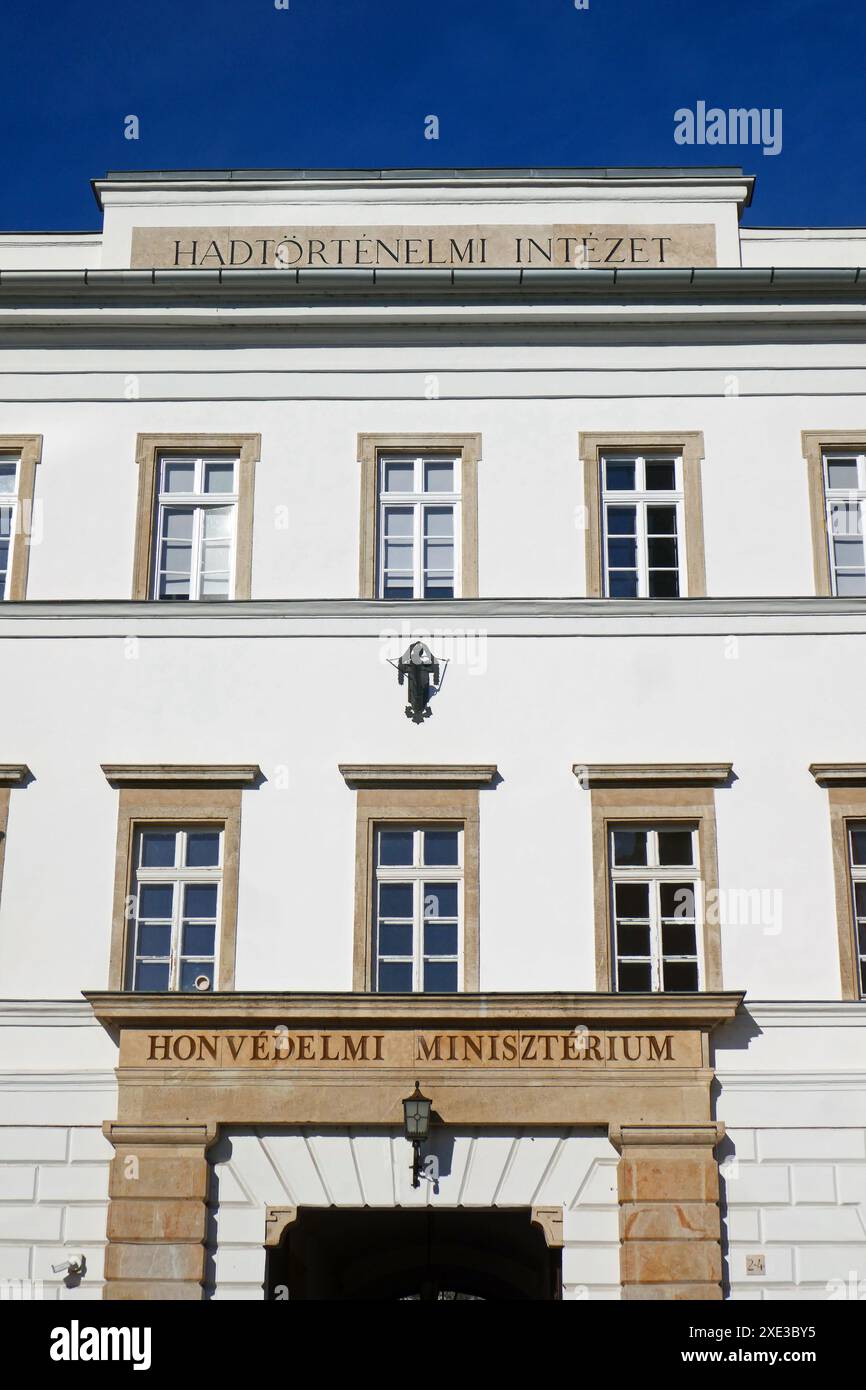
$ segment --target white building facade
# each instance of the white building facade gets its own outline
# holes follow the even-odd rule
[[[0,1278],[4,1292],[63,1298],[861,1298],[866,1296],[866,666],[865,230],[741,229],[753,182],[736,169],[119,173],[96,183],[103,233],[0,235],[0,1023]],[[400,1107],[417,1080],[434,1107],[417,1187]]]

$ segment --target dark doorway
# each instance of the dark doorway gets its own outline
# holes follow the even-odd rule
[[[302,1208],[286,1231],[280,1246],[268,1252],[267,1299],[452,1301],[463,1300],[557,1300],[561,1294],[561,1250],[548,1248],[542,1230],[531,1222],[530,1209],[504,1210],[478,1209],[440,1210]]]

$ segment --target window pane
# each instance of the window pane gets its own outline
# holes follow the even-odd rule
[[[182,952],[185,957],[210,957],[214,956],[215,929],[214,925],[196,924],[186,923],[183,928],[182,945]]]
[[[411,578],[413,571],[413,546],[411,540],[407,541],[403,540],[396,541],[386,537],[385,546],[384,561],[385,569],[390,575],[403,574]]]
[[[861,882],[854,885],[855,897],[855,904],[857,917],[866,919],[866,883]]]
[[[618,981],[618,989],[622,992],[649,992],[651,988],[651,967],[650,963],[619,962],[617,971]]]
[[[858,568],[863,569],[864,560],[863,544],[860,539],[837,539],[834,543],[835,560],[837,567]]]
[[[392,538],[411,538],[413,534],[413,511],[410,507],[403,508],[387,507],[384,514],[385,518],[385,536]]]
[[[428,956],[456,956],[458,951],[458,929],[457,924],[445,924],[426,922],[424,929],[424,953]]]
[[[616,917],[621,918],[649,918],[649,885],[645,883],[617,883],[615,887]]]
[[[631,538],[623,538],[609,537],[607,542],[608,550],[608,564],[610,568],[634,569],[636,562],[636,541]]]
[[[203,976],[207,978],[211,989],[213,988],[213,979],[214,967],[212,962],[203,962],[199,961],[191,962],[183,961],[181,965],[180,978],[180,990],[192,990],[196,988],[195,982],[198,978]]]
[[[663,923],[662,928],[662,947],[664,956],[696,956],[695,926],[690,923]]]
[[[449,462],[430,462],[425,465],[425,492],[454,492],[454,465]]]
[[[458,962],[424,961],[423,986],[425,992],[456,992],[458,987]]]
[[[852,861],[855,865],[866,865],[866,828],[854,829],[851,832],[851,839]]]
[[[137,962],[135,968],[134,989],[144,991],[167,991],[169,986],[169,963],[164,964],[148,962]]]
[[[622,491],[626,490],[633,491],[635,486],[635,462],[622,461],[618,462],[607,460],[605,464],[605,483],[608,490]]]
[[[412,962],[394,962],[380,961],[378,968],[378,989],[382,992],[412,992]]]
[[[217,905],[217,884],[186,884],[184,892],[184,918],[215,918]]]
[[[677,541],[675,537],[667,538],[652,538],[648,538],[648,563],[650,568],[676,568],[678,564],[678,552]]]
[[[173,884],[141,884],[139,890],[138,916],[140,920],[163,919],[171,919],[173,904]]]
[[[606,510],[608,535],[634,535],[636,531],[636,511],[635,507],[609,506]]]
[[[609,575],[608,586],[609,596],[615,598],[636,598],[638,594],[637,575],[635,571],[624,571],[612,571]]]
[[[452,507],[425,507],[424,511],[425,525],[425,535],[430,538],[452,539],[454,530],[453,521],[454,515]]]
[[[231,525],[233,513],[233,507],[219,507],[207,506],[204,510],[204,536],[206,540],[222,539],[231,536]]]
[[[177,541],[192,541],[193,515],[193,508],[177,508],[173,507],[163,509],[163,535],[166,540]]]
[[[661,914],[663,918],[682,919],[687,920],[695,918],[695,894],[694,885],[690,883],[661,883],[660,888],[660,898]]]
[[[425,883],[423,909],[425,918],[454,917],[458,916],[458,885],[454,883]]]
[[[411,883],[380,883],[379,888],[379,915],[384,918],[413,918],[413,887]]]
[[[205,465],[205,476],[204,489],[206,493],[232,493],[234,489],[234,463],[227,462],[209,464]]]
[[[171,925],[167,923],[163,925],[140,924],[137,940],[137,955],[143,957],[169,957],[171,946]]]
[[[16,483],[16,464],[4,463],[0,465],[0,494],[7,495],[14,495]]]
[[[827,465],[828,487],[832,489],[840,489],[853,490],[858,488],[858,469],[856,459],[848,459],[844,460],[828,460]]]
[[[647,861],[647,835],[645,831],[621,829],[613,831],[614,861],[615,865],[645,865]]]
[[[413,861],[413,832],[409,830],[384,830],[379,832],[379,863],[386,866],[395,865],[411,865]]]
[[[696,962],[672,962],[664,961],[663,966],[663,989],[667,991],[688,992],[698,991],[698,967]]]
[[[424,834],[424,852],[423,863],[428,866],[447,866],[459,864],[459,832],[455,830],[426,830]]]
[[[830,523],[831,532],[835,536],[857,536],[861,534],[862,528],[860,506],[856,503],[834,503],[831,508]]]
[[[219,865],[220,835],[219,831],[191,831],[187,834],[186,857],[186,865],[190,867],[210,867]]]
[[[141,834],[141,857],[140,862],[143,867],[174,867],[175,860],[176,833],[167,831],[146,831]]]
[[[672,506],[647,506],[647,532],[649,536],[657,535],[676,536],[676,508]]]
[[[837,595],[842,597],[851,596],[861,596],[866,594],[866,575],[853,573],[838,573],[836,580]]]
[[[195,466],[194,461],[184,461],[170,462],[166,461],[164,465],[162,491],[168,493],[190,493],[194,491]]]
[[[650,570],[648,585],[650,598],[679,598],[679,579],[678,572],[674,570]]]
[[[412,585],[403,580],[397,581],[387,580],[383,587],[383,598],[394,600],[410,600],[414,598],[414,593]]]
[[[648,924],[644,926],[632,924],[620,924],[617,928],[617,955],[622,956],[633,956],[650,957],[650,929]]]
[[[384,465],[384,480],[383,491],[388,492],[414,492],[414,461],[410,460],[389,462]]]
[[[411,923],[380,923],[378,935],[378,952],[380,956],[395,956],[412,957],[413,947],[413,928]]]
[[[7,540],[11,538],[12,530],[12,518],[13,512],[11,507],[2,507],[0,510],[0,536]]]
[[[664,865],[693,865],[693,836],[690,830],[659,830],[658,835],[658,842],[659,864]]]
[[[646,490],[650,491],[665,490],[674,490],[676,486],[676,467],[674,462],[646,461]]]

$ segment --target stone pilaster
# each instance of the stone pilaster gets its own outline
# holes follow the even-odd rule
[[[195,1300],[202,1299],[206,1252],[205,1248],[209,1173],[207,1150],[216,1137],[216,1126],[204,1124],[161,1126],[106,1122],[103,1130],[116,1149],[111,1167],[104,1297],[109,1300]]]
[[[624,1300],[670,1299],[720,1300],[722,1296],[718,1166],[712,1150],[722,1137],[723,1129],[716,1122],[689,1126],[627,1125],[611,1132],[611,1139],[620,1150],[618,1185],[620,1211],[621,1271]]]

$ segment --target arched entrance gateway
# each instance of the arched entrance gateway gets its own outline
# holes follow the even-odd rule
[[[718,1168],[713,1150],[724,1134],[712,1111],[711,1031],[735,1015],[741,994],[287,995],[237,993],[184,996],[103,993],[87,995],[100,1021],[120,1034],[118,1116],[104,1127],[116,1150],[111,1177],[105,1298],[203,1298],[214,1279],[213,1230],[241,1222],[261,1297],[299,1299],[551,1299],[559,1296],[562,1248],[569,1262],[569,1285],[590,1282],[581,1271],[593,1239],[569,1234],[574,1188],[554,1192],[528,1176],[509,1206],[509,1160],[485,1197],[468,1196],[455,1162],[435,1200],[405,1192],[410,1151],[399,1130],[403,1101],[418,1079],[432,1101],[435,1144],[465,1151],[469,1131],[480,1152],[540,1153],[560,1130],[578,1138],[600,1133],[616,1170],[619,1247],[618,1281],[624,1298],[718,1298],[722,1297]],[[321,1197],[294,1197],[294,1178],[281,1187],[283,1207],[250,1184],[231,1195],[217,1179],[220,1150],[249,1152],[250,1171],[276,1172],[281,1143],[302,1177],[306,1170],[324,1185]],[[330,1171],[318,1174],[314,1149],[328,1143]],[[354,1189],[362,1163],[370,1165]]]
[[[302,1208],[285,1230],[278,1246],[268,1252],[265,1295],[270,1299],[311,1300],[554,1300],[561,1292],[561,1248],[550,1248],[531,1210],[416,1210],[372,1209],[354,1210]]]

